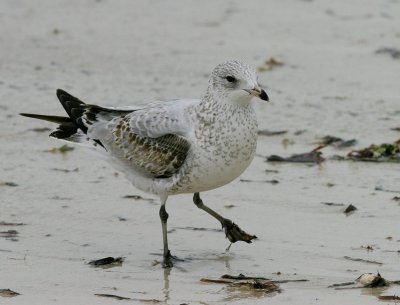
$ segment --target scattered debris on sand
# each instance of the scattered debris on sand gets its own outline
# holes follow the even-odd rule
[[[4,182],[0,181],[0,186],[1,186],[17,187],[18,185],[19,184],[12,182]]]
[[[352,204],[348,204],[346,208],[343,211],[343,213],[347,215],[351,215],[353,212],[357,210],[356,206],[355,206]],[[338,207],[342,207],[346,205],[344,203],[326,202],[322,202],[320,203],[327,206]]]
[[[345,214],[349,215],[353,212],[357,210],[357,209],[353,204],[349,204],[344,211]]]
[[[297,282],[305,282],[309,281],[305,279],[291,280],[273,280],[263,277],[256,277],[246,276],[242,274],[236,275],[238,276],[225,274],[220,277],[216,279],[204,278],[200,279],[201,282],[206,283],[224,284],[227,285],[227,288],[234,289],[239,289],[242,291],[244,288],[246,292],[262,293],[261,297],[262,296],[269,295],[273,293],[277,293],[281,292],[281,288],[277,285],[282,283]]]
[[[296,130],[293,134],[296,136],[302,135],[303,134],[307,132],[307,130],[305,129],[298,129],[300,130]]]
[[[281,60],[277,59],[273,57],[270,57],[270,58],[264,61],[264,63],[257,68],[258,72],[263,72],[271,70],[277,67],[283,66],[284,64],[285,63]]]
[[[266,161],[271,162],[283,162],[304,163],[317,163],[317,164],[322,162],[326,160],[322,157],[322,152],[318,151],[312,151],[310,152],[299,154],[295,154],[289,157],[283,157],[276,155],[272,155],[267,157]]]
[[[368,147],[358,150],[353,150],[348,153],[347,156],[335,155],[329,158],[330,160],[345,161],[356,161],[379,162],[400,162],[400,139],[391,144],[385,143],[378,145],[373,144]],[[310,152],[299,154],[294,154],[289,157],[282,157],[278,155],[272,155],[267,157],[267,162],[287,162],[310,163],[320,163],[325,161],[320,150],[331,145],[337,148],[347,148],[353,146],[358,142],[355,139],[347,140],[346,141],[334,136],[326,136],[313,143],[319,145]]]
[[[357,140],[355,139],[350,139],[352,140],[348,140],[341,142],[340,142],[334,145],[336,147],[341,149],[344,148],[355,146],[357,144]]]
[[[387,286],[388,284],[384,278],[378,272],[377,274],[371,273],[365,273],[363,274],[354,281],[358,283],[364,287],[371,288],[376,287],[380,287]]]
[[[40,133],[47,132],[51,131],[51,128],[45,127],[42,127],[38,128],[32,128],[27,130],[31,131]]]
[[[49,150],[45,150],[45,152],[54,153],[54,154],[58,153],[65,154],[69,152],[74,150],[75,148],[70,146],[66,144],[63,145],[59,147],[55,147]]]
[[[245,276],[244,274],[240,274],[236,276],[227,274],[225,274],[221,276],[222,279],[237,280],[264,280],[269,281],[270,279],[263,277],[253,277]]]
[[[105,258],[99,259],[90,261],[88,264],[94,267],[110,268],[112,267],[121,266],[124,260],[124,257],[116,257],[118,258],[111,257],[107,257]]]
[[[391,47],[383,47],[378,49],[374,52],[377,54],[386,54],[390,55],[393,59],[400,59],[400,49],[395,48]]]
[[[365,273],[358,277],[355,281],[335,284],[328,286],[328,288],[334,288],[337,290],[349,289],[368,288],[384,287],[389,286],[392,284],[396,285],[400,285],[400,281],[396,280],[397,281],[390,281],[385,279],[381,276],[379,272],[377,273]],[[343,287],[345,286],[352,286],[350,287]]]
[[[343,206],[346,204],[342,203],[327,202],[322,202],[320,203],[328,206]]]
[[[176,229],[184,230],[201,231],[218,232],[222,232],[222,229],[207,228],[201,227],[194,227],[188,226],[186,227],[173,227]]]
[[[267,174],[272,173],[279,173],[279,171],[277,170],[266,169],[265,172],[265,173],[269,173]]]
[[[379,266],[383,265],[383,263],[375,261],[362,259],[360,258],[353,258],[348,256],[344,256],[345,259],[353,261],[362,262],[372,264],[381,265]]]
[[[23,223],[16,223],[12,222],[0,221],[0,226],[22,226],[26,224]]]
[[[145,198],[139,195],[126,195],[122,197],[125,199],[131,199],[138,200],[147,201],[151,203],[154,203],[155,200],[152,198]]]
[[[227,209],[230,209],[236,206],[233,204],[228,204],[223,206]]]
[[[327,135],[317,140],[315,143],[323,147],[329,146],[333,146],[340,149],[345,148],[351,147],[357,144],[357,140],[356,139],[344,140],[341,138],[333,136]]]
[[[68,201],[74,199],[71,197],[63,197],[56,195],[51,197],[48,199],[57,200],[64,201]],[[67,206],[62,206],[65,207]]]
[[[14,297],[20,295],[18,292],[13,291],[9,289],[0,289],[0,296],[5,297]]]
[[[258,135],[267,136],[274,136],[286,134],[288,131],[286,130],[272,131],[266,129],[264,130],[260,130],[258,131]]]
[[[395,295],[381,295],[383,296],[378,296],[378,299],[384,301],[400,301],[400,297]]]
[[[352,282],[336,283],[328,286],[328,288],[334,288],[347,286],[354,285],[355,283],[353,280]]]
[[[400,191],[396,190],[392,190],[384,188],[381,186],[376,186],[374,190],[377,191],[379,191],[391,193],[399,193],[400,195]]]
[[[73,170],[68,169],[56,168],[52,168],[53,171],[57,171],[67,173],[74,172],[78,172],[79,170],[79,168],[71,169]]]
[[[131,300],[130,298],[118,296],[119,295],[107,294],[95,294],[95,296],[110,298],[112,298],[118,300]]]
[[[275,179],[271,180],[259,180],[243,179],[238,180],[241,182],[249,182],[266,183],[272,184],[274,185],[279,183],[279,181]]]
[[[95,296],[101,297],[110,298],[118,300],[127,300],[131,301],[140,302],[144,304],[157,304],[162,303],[162,301],[155,299],[146,299],[132,298],[124,297],[112,294],[95,294]]]
[[[367,246],[362,245],[360,248],[360,249],[364,249],[368,251],[371,251],[375,250],[374,246],[372,245],[365,245]]]
[[[245,287],[251,289],[263,290],[265,293],[280,292],[279,286],[271,282],[259,280],[248,280],[246,281],[241,281],[234,283],[230,285],[241,287]]]
[[[0,237],[5,237],[3,238],[9,239],[13,241],[17,241],[17,238],[16,237],[18,236],[19,232],[15,230],[8,230],[6,231],[0,231]]]
[[[226,284],[230,288],[251,290],[261,292],[266,295],[266,294],[270,294],[276,292],[281,292],[281,290],[277,284],[268,279],[260,277],[261,278],[255,277],[246,277],[241,274],[238,277],[225,275],[218,279],[214,279],[204,278],[200,279],[201,282],[206,283]]]
[[[347,155],[350,160],[359,161],[382,162],[400,162],[400,140],[399,140],[392,144],[385,143],[378,145],[373,144],[366,148],[360,150],[356,150],[352,151]]]

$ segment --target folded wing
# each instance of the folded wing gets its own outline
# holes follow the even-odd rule
[[[156,137],[152,137],[140,135],[135,130],[130,127],[130,116],[120,120],[112,131],[114,144],[122,153],[122,157],[136,168],[140,169],[144,173],[156,178],[166,178],[170,177],[178,171],[183,164],[186,158],[190,148],[190,143],[185,137],[175,134],[169,133]]]

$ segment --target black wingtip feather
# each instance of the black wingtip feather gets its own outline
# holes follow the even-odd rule
[[[49,136],[54,137],[60,139],[67,139],[77,133],[78,129],[78,127],[72,122],[68,123],[62,124],[58,126],[57,130],[53,131]]]
[[[45,115],[26,113],[20,113],[21,116],[37,119],[43,120],[55,123],[62,124],[62,123],[71,122],[71,120],[69,117],[55,116],[49,115]]]
[[[66,112],[71,119],[76,125],[81,130],[86,133],[87,132],[87,128],[83,123],[82,119],[81,118],[84,113],[85,113],[86,109],[86,104],[79,99],[73,96],[65,91],[61,89],[57,89],[56,93],[59,100]]]
[[[43,120],[58,124],[57,130],[53,131],[49,136],[61,139],[66,139],[70,137],[75,134],[78,130],[78,128],[77,124],[73,122],[73,120],[69,117],[54,116],[48,115],[44,115],[25,113],[20,113],[20,115],[31,118]]]
[[[71,95],[65,91],[61,89],[57,89],[56,93],[58,98],[68,115],[68,117],[46,115],[26,113],[20,113],[21,116],[37,119],[43,120],[59,124],[56,130],[52,132],[49,136],[54,137],[59,139],[63,139],[70,140],[75,142],[77,139],[72,139],[78,132],[79,129],[86,133],[88,129],[85,125],[82,118],[83,115],[88,112],[89,109],[97,107],[95,106],[90,106],[86,104],[77,98]],[[104,148],[104,145],[97,139],[93,139],[96,143]],[[90,116],[95,122],[96,118],[95,113],[91,113]],[[92,122],[88,121],[89,125]]]

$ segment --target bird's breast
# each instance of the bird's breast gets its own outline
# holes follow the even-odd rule
[[[240,112],[229,113],[223,118],[217,118],[213,121],[205,122],[197,127],[195,131],[196,135],[196,142],[191,159],[192,166],[197,169],[192,172],[192,179],[197,185],[201,185],[204,190],[218,187],[230,182],[239,176],[250,164],[255,154],[257,142],[257,121],[253,109],[249,107],[249,109],[244,109]]]

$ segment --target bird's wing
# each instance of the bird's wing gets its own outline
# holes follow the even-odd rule
[[[112,136],[108,141],[104,141],[106,146],[110,146],[110,150],[132,166],[141,173],[157,178],[166,178],[170,177],[177,172],[184,162],[189,151],[191,145],[187,135],[190,130],[190,122],[185,115],[185,109],[196,101],[177,101],[152,104],[145,108],[134,111],[122,117],[113,124],[109,125]],[[95,124],[92,128],[96,128]]]
[[[199,102],[198,100],[192,100],[186,99],[184,100],[178,100],[163,102],[156,102],[149,104],[146,108],[135,111],[126,116],[129,120],[129,126],[132,131],[139,135],[154,138],[156,138],[166,134],[177,134],[185,137],[188,132],[188,128],[190,124],[190,119],[187,115],[185,110],[189,107]]]
[[[86,104],[63,90],[57,89],[57,96],[69,117],[64,117],[24,113],[22,115],[33,118],[50,121],[59,124],[56,130],[52,132],[50,136],[85,145],[89,144],[90,147],[99,145],[105,149],[110,155],[128,165],[138,172],[144,175],[157,178],[163,178],[170,177],[179,170],[185,160],[190,148],[190,141],[184,136],[191,130],[185,115],[185,109],[197,101],[187,100],[163,102],[156,102],[143,107],[121,107],[115,108]]]

